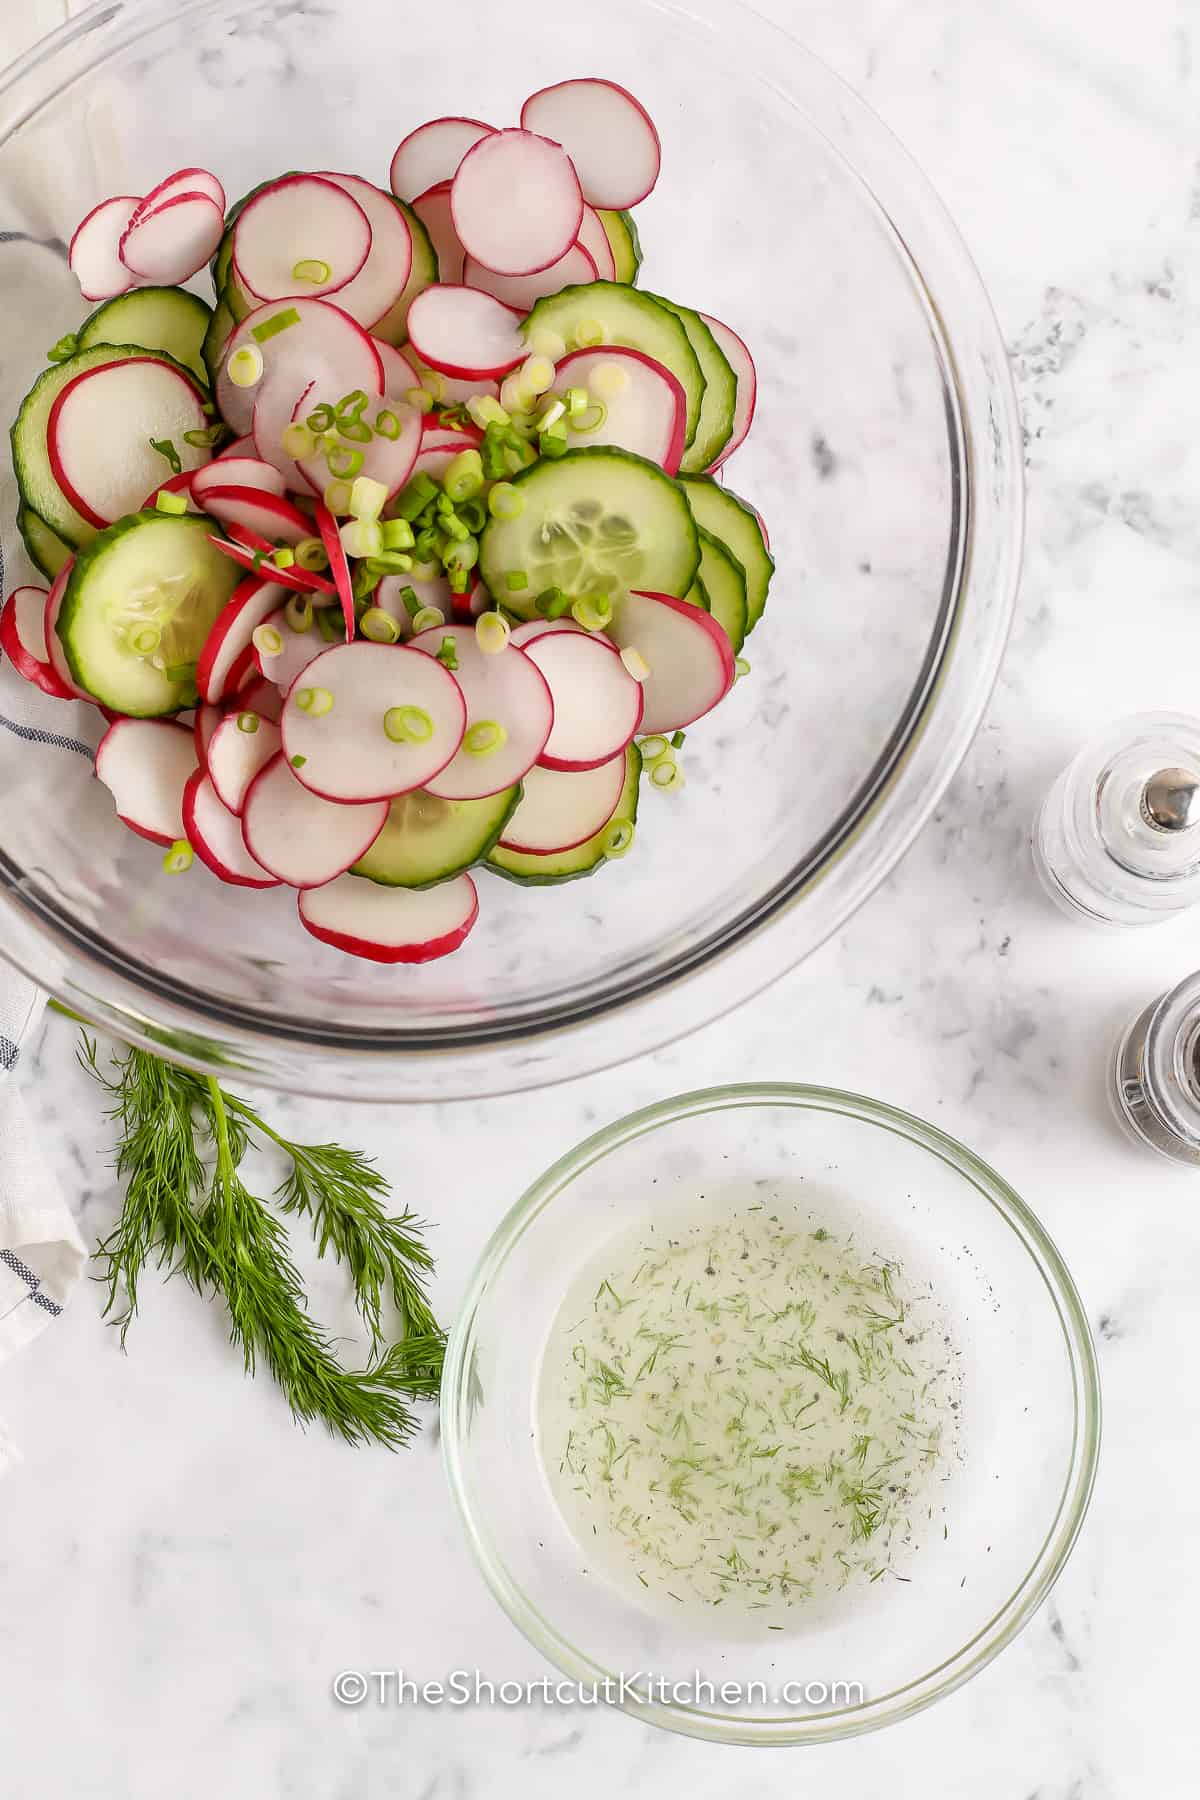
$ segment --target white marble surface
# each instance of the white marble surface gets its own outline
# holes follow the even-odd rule
[[[549,1160],[595,1125],[666,1093],[731,1077],[813,1079],[872,1092],[934,1119],[994,1161],[1042,1215],[1073,1267],[1097,1335],[1107,1402],[1106,1446],[1090,1522],[1057,1591],[1020,1640],[965,1690],[894,1732],[804,1755],[715,1750],[594,1712],[338,1710],[328,1692],[335,1669],[402,1665],[425,1678],[475,1665],[497,1680],[545,1672],[484,1591],[451,1521],[432,1436],[397,1460],[294,1432],[265,1382],[244,1381],[214,1313],[152,1281],[124,1358],[89,1286],[29,1356],[0,1373],[0,1410],[27,1459],[0,1491],[0,1791],[11,1795],[324,1800],[455,1800],[688,1791],[696,1800],[806,1793],[900,1800],[1182,1800],[1200,1787],[1200,1727],[1190,1695],[1200,1569],[1191,1551],[1196,1403],[1190,1379],[1200,1247],[1197,1179],[1127,1149],[1105,1115],[1101,1073],[1117,1025],[1196,963],[1194,921],[1123,939],[1093,938],[1062,921],[1036,894],[1023,846],[1036,798],[1084,733],[1125,710],[1196,706],[1200,505],[1194,414],[1200,347],[1200,11],[1192,0],[1143,0],[1135,13],[1068,0],[1048,11],[1021,0],[809,0],[802,32],[907,141],[964,227],[1012,347],[1029,434],[1030,542],[1015,638],[983,732],[936,818],[893,880],[825,952],[742,1013],[662,1054],[554,1093],[533,1113],[502,1102],[399,1114],[305,1103],[304,1133],[359,1142],[439,1220],[437,1301],[450,1314],[482,1237],[502,1208]],[[20,1075],[88,1237],[105,1230],[117,1206],[95,1094],[73,1068],[71,1030],[51,1021]],[[0,23],[0,47],[62,10],[51,3]]]

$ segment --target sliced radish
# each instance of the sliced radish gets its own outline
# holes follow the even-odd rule
[[[469,426],[459,430],[427,427],[423,433],[419,451],[414,463],[412,474],[423,472],[436,481],[440,481],[453,459],[465,449],[480,447],[483,435]]]
[[[599,280],[616,281],[616,265],[611,243],[595,208],[585,203],[578,241],[594,262]]]
[[[467,151],[483,138],[494,133],[494,127],[470,118],[446,117],[429,121],[419,126],[401,141],[393,156],[390,171],[390,183],[393,195],[409,203],[436,185],[452,179]]]
[[[347,645],[353,641],[357,623],[352,584],[346,552],[342,544],[336,520],[323,502],[317,502],[315,516],[319,534],[329,560],[331,574],[341,604]]]
[[[412,617],[401,595],[405,587],[411,587],[417,598],[419,607],[440,611],[443,620],[448,623],[452,620],[454,598],[447,579],[439,576],[427,581],[416,581],[411,575],[385,576],[380,582],[372,598],[372,604],[392,618],[399,628],[402,640],[412,638]]]
[[[478,896],[470,876],[462,874],[429,890],[418,891],[386,887],[347,873],[326,886],[301,892],[298,901],[299,919],[307,931],[321,941],[344,952],[376,962],[389,964],[429,962],[455,951],[467,937],[478,916]]]
[[[418,363],[420,375],[420,385],[432,393],[439,406],[458,404],[476,397],[488,396],[499,399],[500,381],[489,378],[477,377],[469,379],[454,379],[441,372],[425,368]],[[434,421],[436,414],[425,415],[426,421]],[[409,346],[409,361],[417,361]],[[433,423],[429,423],[426,429],[438,429]]]
[[[739,335],[721,321],[709,315],[699,314],[712,332],[720,349],[733,369],[737,383],[732,432],[730,438],[710,467],[710,473],[720,467],[744,441],[751,427],[756,406],[757,380],[755,364],[748,348]]]
[[[234,226],[232,262],[242,288],[260,301],[271,301],[299,294],[311,300],[344,288],[363,269],[373,244],[369,218],[355,198],[335,182],[314,174],[287,175],[258,192],[244,207]],[[294,271],[303,263],[309,272],[299,276]]]
[[[305,386],[311,384],[319,391],[313,396],[334,403],[343,395],[360,388],[372,396],[383,395],[384,371],[372,338],[360,324],[333,302],[296,296],[290,300],[270,302],[247,315],[226,341],[214,393],[221,416],[232,429],[244,434],[253,430],[255,408],[262,394],[279,386],[278,404],[283,410],[280,434]],[[259,382],[240,388],[228,375],[232,358],[244,347],[260,351],[264,368]],[[281,443],[267,444],[256,436],[257,454],[272,463]]]
[[[260,539],[256,542],[241,542],[240,538],[257,538],[257,534],[246,533],[238,526],[230,525],[227,539],[210,534],[210,541],[220,550],[260,580],[266,565],[264,559],[270,556],[274,548],[269,541]],[[282,568],[269,564],[269,573],[272,581],[291,592],[313,595],[337,594],[333,583],[324,577],[295,567]]]
[[[234,460],[242,458],[258,460],[257,450],[253,436],[249,434],[235,439],[220,452],[215,460],[219,461]]]
[[[711,710],[731,688],[735,675],[735,661],[728,636],[718,623],[699,607],[667,595],[633,591],[619,601],[607,634],[623,649],[636,650],[650,671],[644,681],[643,731],[656,734],[678,730]]]
[[[280,378],[261,382],[253,408],[252,432],[256,454],[281,476],[285,489],[307,494],[310,486],[297,462],[283,446],[288,425],[307,415],[315,403],[314,381],[304,380],[298,393],[293,383]]]
[[[225,807],[210,776],[197,768],[186,785],[183,798],[183,820],[187,838],[203,863],[222,881],[232,885],[261,889],[279,885],[279,878],[269,873],[250,853],[244,841],[240,819]]]
[[[555,386],[560,392],[569,387],[586,388],[591,398],[603,404],[606,413],[600,424],[583,435],[572,434],[568,418],[568,444],[619,447],[658,463],[670,476],[677,474],[685,446],[687,403],[683,388],[676,375],[638,349],[608,347],[599,350],[583,349],[564,357],[556,367]]]
[[[185,471],[159,483],[142,503],[141,510],[158,510],[157,505],[159,493],[171,493],[184,495],[189,513],[202,510],[196,505],[192,495],[193,471]]]
[[[202,769],[207,769],[208,750],[214,736],[226,715],[221,707],[204,702],[196,710],[193,722],[193,729],[197,764]]]
[[[23,678],[51,697],[68,699],[75,698],[74,693],[59,677],[49,660],[45,632],[47,590],[27,586],[12,590],[0,613],[0,649]]]
[[[87,691],[75,682],[63,646],[56,629],[58,616],[74,562],[73,556],[64,566],[55,579],[46,597],[45,626],[44,633],[49,663],[58,680],[71,696],[84,699],[91,699]]]
[[[439,280],[457,284],[462,281],[465,252],[454,226],[451,204],[451,182],[447,180],[432,187],[412,201],[413,209],[428,233],[438,262]]]
[[[496,273],[518,275],[534,273],[558,261],[576,240],[582,220],[583,197],[574,167],[560,143],[524,130],[508,129],[485,136],[465,155],[451,183],[451,214],[455,230],[467,254]]]
[[[389,498],[394,497],[409,480],[422,442],[422,416],[404,396],[420,382],[406,358],[392,347],[378,342],[376,347],[383,365],[385,388],[377,410],[373,404],[368,410],[367,418],[374,426],[381,412],[391,412],[398,428],[396,437],[389,437],[374,431],[369,443],[354,446],[362,455],[361,477],[379,482],[388,489]],[[322,455],[302,459],[297,465],[300,475],[315,494],[322,494],[330,478],[329,466]],[[295,409],[293,420],[300,421],[311,408],[307,397]]]
[[[532,855],[548,855],[576,847],[594,835],[611,819],[620,801],[626,778],[626,760],[623,752],[609,762],[592,769],[566,772],[538,767],[530,770],[524,781],[524,793],[500,840],[504,847]]]
[[[408,328],[413,349],[423,362],[448,375],[467,379],[500,377],[519,365],[528,352],[519,330],[523,314],[477,289],[438,283],[417,294],[408,312]]]
[[[355,804],[387,798],[428,785],[453,758],[463,740],[467,704],[455,678],[437,659],[404,645],[386,646],[362,640],[332,648],[314,660],[288,694],[282,718],[284,752],[299,781],[325,799]],[[305,697],[314,690],[323,693],[329,703],[322,713],[305,710]],[[412,721],[411,734],[406,730],[405,715]]]
[[[164,461],[150,439],[171,440],[187,471],[207,461],[207,451],[185,443],[184,433],[205,430],[209,424],[200,390],[183,370],[153,356],[131,357],[82,371],[63,387],[51,408],[47,428],[47,449],[54,476],[70,503],[99,530],[136,508],[161,474]]]
[[[197,193],[207,196],[223,215],[227,208],[227,198],[222,184],[212,172],[198,167],[188,167],[175,172],[156,185],[137,206],[135,218],[145,215],[179,195]]]
[[[203,510],[224,524],[241,526],[267,540],[270,547],[280,544],[290,547],[313,535],[312,520],[286,499],[258,488],[219,484],[207,486],[203,495]]]
[[[297,781],[282,752],[253,779],[243,801],[242,828],[244,843],[258,862],[281,881],[294,887],[309,888],[334,880],[366,854],[385,824],[389,809],[387,801],[364,805],[335,804],[316,795]]]
[[[585,629],[567,615],[555,620],[536,618],[514,627],[511,632],[510,642],[520,648],[526,648],[544,635],[554,633],[570,633],[586,635]]]
[[[141,282],[173,286],[189,280],[212,258],[224,233],[223,212],[206,193],[180,193],[151,210],[136,213],[120,240],[119,255],[128,270]]]
[[[207,769],[218,798],[231,814],[241,815],[246,793],[252,780],[280,750],[282,741],[278,724],[271,723],[244,707],[224,715],[208,746]],[[257,721],[253,730],[247,730],[244,725],[252,718]]]
[[[111,725],[96,751],[95,771],[98,778],[112,793],[119,817],[133,832],[165,847],[184,839],[183,800],[187,783],[196,768],[196,748],[192,731],[169,720],[128,718]]]
[[[90,301],[101,301],[121,295],[135,285],[135,279],[120,259],[119,251],[121,240],[141,202],[137,196],[117,196],[102,202],[84,217],[74,233],[69,248],[69,264],[79,283],[83,297]]]
[[[434,657],[447,639],[454,644],[457,666],[453,672],[466,703],[466,729],[457,755],[439,774],[421,783],[429,792],[442,799],[461,800],[487,797],[515,784],[538,761],[551,734],[556,713],[547,681],[524,652],[509,645],[491,656],[480,649],[473,625],[459,625],[427,629],[411,639],[411,647]],[[478,728],[483,739],[494,738],[496,747],[473,749],[473,733]],[[489,724],[498,728],[494,734],[481,729]]]
[[[462,280],[469,286],[487,293],[524,314],[529,311],[540,298],[558,293],[564,287],[592,282],[598,278],[597,264],[587,249],[576,242],[549,268],[533,274],[518,276],[499,274],[489,270],[474,257],[466,256]]]
[[[524,653],[544,675],[554,703],[554,726],[538,760],[544,767],[563,770],[589,769],[611,760],[626,748],[640,725],[643,709],[642,686],[628,673],[617,651],[607,640],[591,633],[544,633],[526,645]]]
[[[273,628],[281,640],[281,649],[274,655],[255,645],[255,656],[262,678],[271,684],[282,698],[312,661],[331,647],[316,627],[304,632],[297,632],[289,625],[285,610],[281,609],[263,621],[264,625]],[[277,723],[282,716],[282,704],[274,716]],[[250,690],[247,690],[247,703],[250,704]]]
[[[601,78],[577,78],[558,83],[534,93],[523,105],[520,117],[524,130],[540,133],[562,145],[573,164],[587,201],[594,206],[612,210],[630,209],[646,198],[657,182],[661,163],[661,145],[657,131],[642,105],[621,85]]]
[[[235,701],[226,703],[226,710],[255,712],[262,720],[278,725],[282,715],[283,697],[275,683],[259,673],[257,678],[236,696]],[[282,631],[287,619],[282,612],[271,617],[280,621],[278,628]],[[290,636],[298,635],[289,631]]]
[[[252,489],[283,498],[286,492],[284,477],[274,466],[252,455],[236,457],[224,456],[196,471],[190,482],[192,496],[199,502],[207,489],[224,488]]]
[[[370,328],[383,321],[404,292],[412,269],[412,237],[407,219],[386,193],[358,176],[322,170],[321,177],[339,187],[357,203],[367,218],[372,234],[370,253],[361,270],[337,294],[337,304],[364,326]]]
[[[223,709],[232,704],[240,704],[242,695],[261,678],[253,645],[247,645],[236,657],[226,679],[222,703]]]
[[[236,692],[235,680],[243,673],[237,669],[238,662],[251,647],[254,632],[281,604],[286,597],[280,585],[270,581],[253,578],[240,584],[215,621],[198,661],[196,681],[202,699],[210,704],[219,703],[227,692]]]

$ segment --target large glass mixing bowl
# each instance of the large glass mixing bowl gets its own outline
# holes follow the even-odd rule
[[[663,179],[639,212],[647,286],[729,320],[754,348],[759,370],[758,424],[727,476],[766,516],[778,569],[766,617],[746,646],[753,671],[711,718],[689,731],[682,791],[644,791],[634,853],[584,883],[527,891],[481,873],[481,920],[462,953],[419,969],[382,970],[320,946],[298,928],[290,894],[223,888],[202,869],[168,881],[155,850],[121,828],[84,757],[48,759],[0,729],[0,951],[96,1024],[202,1068],[237,1068],[261,1083],[386,1100],[480,1095],[572,1076],[645,1050],[713,1018],[789,969],[843,923],[896,862],[943,792],[975,731],[1001,659],[1019,566],[1022,504],[1019,422],[1001,338],[970,257],[924,178],[873,115],[797,44],[731,0],[608,0],[599,50],[594,12],[538,0],[460,7],[449,35],[442,11],[408,4],[289,6],[274,0],[103,0],[0,77],[0,276],[5,302],[0,413],[10,418],[56,339],[85,315],[62,249],[78,219],[103,195],[145,191],[168,170],[203,161],[236,193],[287,167],[346,167],[386,184],[391,149],[418,120],[441,109],[509,122],[528,92],[561,76],[594,71],[628,84],[648,106],[664,138]],[[2,492],[9,579],[31,579],[15,542],[11,483]],[[95,742],[94,715],[62,705],[57,730]]]

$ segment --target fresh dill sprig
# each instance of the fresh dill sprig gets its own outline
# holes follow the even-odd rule
[[[139,1278],[151,1263],[183,1278],[202,1295],[220,1294],[229,1310],[231,1334],[250,1373],[265,1362],[301,1423],[318,1419],[347,1442],[401,1447],[418,1426],[409,1402],[437,1397],[445,1341],[427,1300],[426,1281],[433,1265],[411,1213],[392,1219],[384,1209],[387,1184],[365,1157],[336,1145],[296,1145],[269,1126],[246,1102],[225,1093],[216,1082],[169,1065],[136,1048],[113,1058],[111,1075],[100,1067],[96,1042],[84,1036],[79,1062],[112,1096],[110,1115],[118,1126],[117,1174],[126,1181],[126,1198],[117,1225],[98,1247],[107,1294],[105,1316],[117,1308],[122,1344],[137,1306]],[[351,1273],[358,1309],[372,1336],[372,1361],[365,1370],[347,1370],[337,1361],[331,1341],[308,1313],[302,1281],[290,1254],[284,1224],[241,1180],[239,1166],[259,1133],[287,1155],[291,1170],[276,1192],[281,1212],[308,1217],[320,1255],[330,1249]],[[402,1325],[398,1342],[385,1343],[381,1307],[389,1295]]]

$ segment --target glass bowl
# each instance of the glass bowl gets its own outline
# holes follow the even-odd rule
[[[774,980],[837,929],[893,866],[937,802],[973,736],[1002,657],[1018,570],[1023,500],[1018,419],[1002,341],[976,272],[952,224],[916,167],[871,113],[797,44],[731,0],[611,0],[599,57],[592,12],[541,0],[516,0],[448,40],[439,10],[400,3],[364,12],[348,3],[293,9],[268,0],[103,0],[0,78],[0,232],[7,351],[0,366],[0,414],[10,418],[56,339],[85,316],[62,250],[75,224],[102,195],[144,191],[169,169],[207,161],[233,194],[294,165],[351,169],[384,184],[394,143],[438,106],[509,121],[529,91],[562,75],[594,70],[631,86],[655,117],[665,144],[662,182],[637,215],[646,254],[644,284],[729,320],[757,354],[760,398],[756,428],[727,473],[767,518],[778,571],[766,617],[746,646],[752,671],[714,715],[689,731],[681,792],[644,791],[634,853],[574,887],[529,891],[481,874],[481,919],[464,951],[425,968],[382,971],[319,945],[299,929],[289,893],[224,889],[202,869],[165,881],[156,851],[119,827],[84,758],[30,756],[27,744],[0,729],[0,949],[73,1008],[110,1031],[205,1069],[237,1067],[264,1084],[383,1100],[465,1097],[570,1077],[641,1052],[711,1019]],[[10,580],[31,578],[12,533],[13,493],[5,470],[1,499]],[[94,743],[95,716],[61,706],[55,730]]]
[[[646,1721],[710,1740],[766,1745],[813,1743],[859,1734],[913,1714],[970,1679],[1018,1633],[1050,1590],[1077,1537],[1093,1487],[1101,1425],[1098,1368],[1085,1314],[1068,1271],[1037,1218],[995,1171],[934,1127],[865,1097],[802,1085],[732,1086],[684,1095],[631,1115],[588,1139],[541,1176],[506,1217],[483,1252],[450,1339],[442,1393],[442,1436],[449,1483],[473,1552],[492,1591],[523,1634],[569,1677]],[[939,1472],[926,1540],[906,1564],[907,1580],[856,1578],[835,1603],[792,1608],[784,1631],[731,1618],[731,1609],[667,1608],[598,1575],[594,1541],[586,1551],[564,1521],[542,1465],[537,1397],[543,1351],[565,1294],[592,1272],[612,1242],[654,1219],[661,1229],[700,1195],[713,1214],[748,1201],[799,1213],[898,1263],[934,1297],[961,1370],[956,1453]],[[784,1429],[779,1466],[804,1442]],[[743,1690],[721,1701],[722,1682]]]

